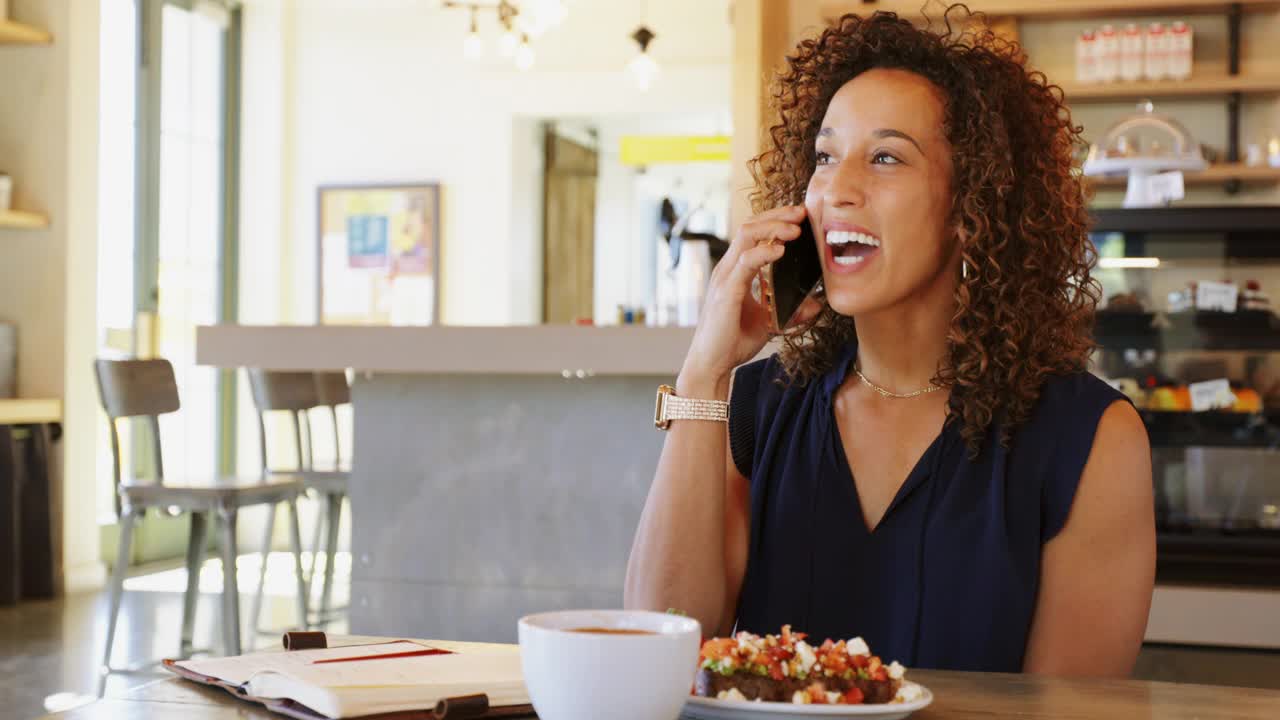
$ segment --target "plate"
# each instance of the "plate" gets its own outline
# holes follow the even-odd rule
[[[690,720],[809,720],[816,718],[831,720],[898,720],[932,704],[933,695],[926,687],[919,686],[922,697],[910,703],[872,704],[860,705],[804,705],[788,703],[724,700],[702,697],[689,697],[681,716]]]

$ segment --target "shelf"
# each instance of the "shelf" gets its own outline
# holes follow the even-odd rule
[[[30,424],[43,424],[61,422],[62,412],[62,401],[57,399],[0,399],[0,424],[7,425]]]
[[[1280,415],[1276,412],[1256,413],[1238,413],[1222,411],[1192,412],[1162,411],[1141,409],[1140,413],[1148,432],[1150,443],[1153,448],[1220,447],[1274,449],[1280,446]]]
[[[48,45],[52,43],[52,35],[46,31],[11,20],[0,19],[0,45]]]
[[[1088,16],[1104,17],[1181,14],[1206,14],[1225,13],[1231,4],[1240,4],[1244,10],[1280,10],[1280,0],[1238,0],[1234,3],[1218,0],[973,0],[967,4],[971,9],[994,17],[1011,16],[1023,19],[1045,19]],[[823,18],[833,19],[850,12],[870,14],[876,10],[894,11],[905,17],[921,18],[921,0],[880,0],[873,2],[854,0],[826,0],[822,5]],[[935,18],[942,13],[932,3],[928,8],[930,15]]]
[[[1173,80],[1090,84],[1060,83],[1068,103],[1115,101],[1130,99],[1136,101],[1146,98],[1195,97],[1223,95],[1236,92],[1245,93],[1280,93],[1280,75],[1251,75],[1221,76],[1208,75],[1180,81]]]
[[[1128,349],[1171,351],[1222,351],[1273,352],[1280,351],[1280,319],[1268,311],[1252,310],[1230,313],[1201,311],[1161,314],[1139,312],[1101,311],[1097,313],[1093,337],[1103,349],[1122,351]]]
[[[17,229],[43,229],[49,226],[49,219],[44,214],[13,210],[0,211],[0,228]]]
[[[1184,184],[1189,185],[1201,185],[1222,183],[1233,180],[1238,180],[1245,183],[1280,183],[1280,169],[1267,166],[1248,166],[1242,163],[1221,163],[1210,166],[1207,170],[1184,173]],[[1127,183],[1127,177],[1123,176],[1109,177],[1085,177],[1086,182],[1100,189],[1123,189]]]

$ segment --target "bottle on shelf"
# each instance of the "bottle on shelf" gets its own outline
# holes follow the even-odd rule
[[[1135,24],[1130,23],[1125,26],[1120,36],[1120,76],[1122,80],[1132,82],[1142,80],[1144,73],[1144,40],[1142,30]]]
[[[1190,78],[1192,73],[1193,45],[1193,31],[1190,25],[1180,20],[1172,24],[1169,34],[1169,59],[1168,66],[1169,76],[1177,80],[1185,80]]]
[[[1156,81],[1166,79],[1169,75],[1169,50],[1170,40],[1169,33],[1162,23],[1154,22],[1149,25],[1147,30],[1144,55],[1145,75],[1147,80]]]
[[[1097,42],[1097,37],[1095,32],[1091,30],[1085,30],[1077,37],[1076,46],[1076,81],[1081,84],[1091,84],[1097,82],[1096,62]]]
[[[1119,36],[1114,27],[1108,24],[1103,26],[1098,33],[1097,46],[1097,80],[1104,83],[1112,83],[1118,79],[1120,71],[1120,41]]]

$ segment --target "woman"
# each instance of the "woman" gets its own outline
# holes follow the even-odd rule
[[[729,426],[697,420],[673,421],[635,540],[625,584],[628,607],[681,608],[701,621],[706,633],[775,632],[786,622],[820,639],[864,636],[878,655],[914,666],[968,670],[1121,676],[1130,672],[1142,642],[1153,583],[1155,551],[1150,451],[1144,425],[1124,397],[1087,372],[1092,317],[1101,289],[1091,277],[1085,193],[1070,168],[1080,129],[1072,126],[1060,91],[1023,65],[1019,49],[985,31],[922,31],[888,13],[851,16],[797,47],[773,92],[781,121],[771,129],[771,147],[754,162],[757,208],[770,207],[745,223],[712,279],[706,308],[676,384],[677,397],[730,401]],[[823,264],[823,291],[810,299],[786,333],[779,354],[748,364],[767,343],[765,312],[750,294],[753,277],[799,235],[803,222],[810,222]]]

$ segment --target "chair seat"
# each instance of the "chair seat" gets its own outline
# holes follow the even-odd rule
[[[347,494],[349,485],[350,470],[318,469],[314,468],[300,473],[304,486],[322,493],[333,494]]]
[[[297,473],[274,473],[264,476],[217,476],[206,478],[166,478],[160,483],[151,482],[123,483],[120,487],[120,495],[134,506],[156,505],[203,508],[218,505],[241,507],[267,503],[275,503],[296,495],[304,489],[302,476]]]

